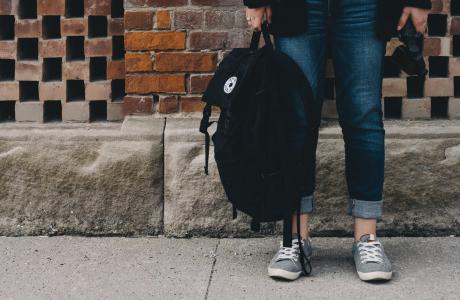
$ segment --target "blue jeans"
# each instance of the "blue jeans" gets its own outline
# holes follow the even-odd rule
[[[380,219],[382,215],[385,151],[384,146],[385,129],[384,131],[381,103],[383,66],[386,43],[378,38],[375,33],[378,0],[306,0],[308,4],[308,29],[306,33],[292,37],[276,37],[276,48],[296,61],[305,74],[311,85],[316,99],[314,105],[313,114],[315,118],[311,121],[315,128],[312,133],[307,130],[307,119],[299,96],[294,90],[290,96],[292,117],[289,125],[292,133],[290,138],[293,154],[306,158],[306,164],[299,182],[301,186],[301,213],[311,213],[314,209],[314,203],[316,152],[324,86],[324,80],[328,43],[330,47],[335,72],[336,104],[345,144],[345,157],[346,177],[349,195],[349,214],[355,217],[369,219]],[[302,144],[306,138],[308,147],[302,149]]]

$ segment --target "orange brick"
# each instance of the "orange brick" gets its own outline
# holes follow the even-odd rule
[[[152,62],[151,58],[150,53],[135,53],[129,52],[125,54],[126,66],[126,71],[128,72],[132,72],[151,71],[152,69]]]
[[[158,53],[155,58],[155,64],[154,69],[158,71],[189,71],[208,72],[216,70],[217,58],[217,53],[172,53],[166,52],[164,53]]]
[[[181,97],[180,102],[180,108],[181,112],[198,112],[202,111],[205,105],[205,104],[202,100],[201,102],[201,97],[195,97],[191,96],[193,97]]]
[[[61,22],[61,32],[62,36],[78,36],[87,35],[87,19],[62,19]]]
[[[185,44],[186,36],[185,32],[127,32],[125,35],[126,40],[125,42],[127,50],[180,50],[185,49]]]
[[[107,73],[108,79],[124,79],[125,77],[125,61],[121,60],[116,60],[118,61],[110,61],[108,64],[108,71]]]
[[[149,114],[153,113],[153,108],[154,104],[153,97],[139,96],[126,96],[123,101],[123,105],[122,109],[124,115],[133,114]]]
[[[164,96],[159,98],[159,112],[162,113],[166,114],[178,112],[179,107],[179,103],[177,97],[175,96]]]
[[[65,13],[65,0],[38,0],[37,2],[38,10],[38,14],[41,15],[64,15]]]
[[[153,25],[153,12],[151,11],[129,11],[125,13],[125,28],[128,29],[134,29],[145,30],[152,29]]]
[[[143,94],[160,92],[167,93],[185,93],[185,74],[146,74],[144,75],[128,75],[126,79],[126,93],[132,93]]]
[[[156,12],[156,28],[159,29],[170,29],[171,27],[171,19],[170,12],[167,10],[160,10]]]

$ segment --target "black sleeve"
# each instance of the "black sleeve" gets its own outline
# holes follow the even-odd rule
[[[243,0],[245,6],[249,7],[250,8],[255,8],[267,6],[271,4],[272,0]]]
[[[431,9],[432,7],[432,5],[431,0],[404,0],[404,6],[414,7],[418,8],[427,9]]]

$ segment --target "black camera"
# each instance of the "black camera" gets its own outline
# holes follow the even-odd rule
[[[423,34],[417,32],[411,20],[409,19],[404,27],[399,32],[399,39],[404,44],[396,48],[392,56],[393,62],[399,66],[403,71],[412,76],[417,75],[420,77],[425,77],[427,73],[426,65],[424,59],[423,51],[424,45],[424,39]]]

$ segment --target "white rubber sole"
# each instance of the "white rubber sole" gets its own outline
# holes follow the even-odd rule
[[[289,280],[295,280],[299,278],[302,273],[301,271],[299,272],[291,272],[279,269],[268,268],[268,275],[271,277],[275,278],[279,278]]]
[[[357,272],[360,279],[364,281],[381,280],[390,280],[392,277],[392,272],[369,272],[367,273]]]

